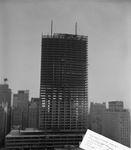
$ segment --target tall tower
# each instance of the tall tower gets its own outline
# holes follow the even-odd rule
[[[87,128],[88,103],[87,83],[88,79],[88,71],[87,66],[88,62],[87,55],[87,36],[83,36],[68,34],[62,34],[56,33],[52,35],[42,35],[41,56],[41,69],[40,92],[40,97],[42,102],[41,104],[39,128],[43,130],[58,130],[58,131],[62,130],[67,131],[65,130],[71,131],[75,130],[80,131],[85,131]]]

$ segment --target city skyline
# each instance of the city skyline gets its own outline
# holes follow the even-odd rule
[[[131,73],[130,68],[130,50],[131,46],[129,42],[131,37],[129,28],[131,24],[130,18],[131,14],[130,5],[130,1],[111,1],[106,2],[101,0],[97,1],[88,2],[70,1],[65,2],[63,1],[57,0],[57,3],[52,1],[51,2],[38,0],[37,2],[28,0],[27,1],[15,0],[10,1],[6,0],[4,1],[0,1],[0,16],[1,20],[0,27],[1,38],[0,45],[0,56],[2,56],[1,60],[0,83],[2,83],[3,78],[8,78],[8,84],[14,94],[19,90],[30,90],[30,97],[39,97],[40,81],[40,74],[41,36],[42,32],[45,34],[50,34],[50,24],[53,19],[53,33],[64,33],[75,34],[75,23],[77,22],[78,25],[77,30],[78,35],[88,35],[89,65],[88,71],[89,75],[88,85],[89,87],[89,102],[106,102],[114,100],[124,101],[125,108],[131,108],[130,99],[130,87],[131,83],[130,78]]]

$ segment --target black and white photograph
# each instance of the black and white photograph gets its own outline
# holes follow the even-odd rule
[[[117,150],[123,147],[122,150],[128,150],[131,146],[131,141],[130,137],[131,133],[131,41],[131,0],[39,0],[0,0],[0,150],[83,150],[93,150],[104,149]],[[80,146],[84,136],[90,132],[98,137],[94,137],[90,135],[85,147]],[[102,144],[98,138],[100,136],[104,140],[111,141],[108,146]],[[117,147],[114,143],[118,143],[119,147]]]

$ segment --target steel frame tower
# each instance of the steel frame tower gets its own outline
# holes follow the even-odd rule
[[[41,68],[40,91],[40,97],[42,102],[41,105],[39,123],[39,128],[43,130],[74,131],[84,131],[87,129],[88,101],[88,62],[88,50],[87,46],[88,42],[88,37],[86,36],[75,35],[69,34],[64,34],[56,33],[52,35],[42,35],[41,56]]]

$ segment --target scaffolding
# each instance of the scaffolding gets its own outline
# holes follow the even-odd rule
[[[41,60],[41,71],[40,92],[40,96],[42,103],[40,112],[40,116],[39,129],[50,130],[59,130],[57,131],[64,130],[87,130],[88,100],[88,95],[87,90],[88,82],[88,70],[87,66],[88,62],[87,55],[87,36],[74,35],[70,34],[65,34],[55,33],[52,35],[42,35]]]

